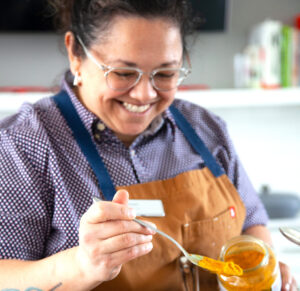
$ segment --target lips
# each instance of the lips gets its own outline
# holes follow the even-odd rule
[[[150,104],[140,106],[131,104],[126,102],[123,102],[122,104],[126,109],[127,110],[130,112],[135,113],[142,113],[149,109],[150,108]]]

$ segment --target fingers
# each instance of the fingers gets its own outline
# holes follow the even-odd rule
[[[129,195],[127,191],[125,190],[120,190],[118,191],[117,191],[112,201],[116,203],[127,205],[129,200]]]
[[[153,237],[151,234],[145,235],[146,234],[129,233],[125,233],[117,236],[112,237],[102,241],[101,244],[101,253],[103,254],[107,254],[117,252],[126,249],[128,249],[135,246],[148,243],[151,243]]]
[[[108,201],[104,201],[94,202],[88,211],[84,214],[83,218],[86,222],[91,223],[98,223],[110,220],[119,219],[131,220],[136,217],[135,211],[131,208],[128,207],[129,195],[126,190],[120,190],[116,192],[116,193],[113,199],[114,204]]]
[[[289,267],[285,264],[281,262],[279,262],[280,269],[281,275],[282,286],[281,290],[284,291],[297,291],[297,284],[295,279],[292,275]]]
[[[79,245],[76,257],[83,273],[92,280],[99,282],[110,280],[116,276],[120,271],[122,264],[140,256],[144,255],[150,252],[153,247],[152,242],[152,236],[155,232],[139,224],[132,220],[136,216],[134,210],[128,207],[129,193],[124,190],[119,190],[115,195],[113,201],[104,201],[94,202],[85,214],[81,218],[79,229]]]
[[[85,222],[94,224],[103,222],[111,220],[132,220],[136,215],[134,210],[126,205],[121,204],[117,203],[112,203],[109,201],[100,201],[102,202],[93,203],[89,210],[84,214],[82,218]]]
[[[121,265],[127,262],[136,258],[147,254],[152,250],[153,246],[151,242],[140,244],[132,247],[115,252],[110,254],[105,257],[105,261],[104,262],[108,268],[112,268],[116,266]]]
[[[148,228],[144,227],[133,221],[123,220],[117,220],[111,221],[113,220],[109,221],[108,221],[104,224],[93,224],[88,226],[89,228],[89,233],[91,233],[95,239],[99,239],[103,240],[108,238],[126,233],[138,233],[147,235],[151,234],[152,236],[156,232]]]

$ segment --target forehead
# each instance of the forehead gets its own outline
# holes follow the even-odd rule
[[[104,41],[100,41],[92,46],[92,48],[97,54],[97,52],[108,61],[116,59],[116,58],[125,59],[129,62],[137,63],[158,62],[179,61],[182,57],[182,42],[179,28],[175,24],[168,20],[163,18],[154,18],[130,17],[118,16],[112,22]]]

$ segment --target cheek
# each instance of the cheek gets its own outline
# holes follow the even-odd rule
[[[172,90],[172,91],[165,92],[161,92],[160,95],[161,99],[161,103],[165,106],[169,106],[173,101],[175,97],[176,90]]]
[[[117,97],[120,97],[120,93],[112,90],[108,88],[98,87],[98,88],[97,92],[95,89],[94,94],[94,103],[97,107],[99,109],[97,110],[102,112],[102,114],[109,114],[113,112],[116,108],[116,106],[120,106],[119,105],[117,100],[120,99]]]

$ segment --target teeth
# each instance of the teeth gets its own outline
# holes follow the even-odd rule
[[[129,111],[132,112],[137,113],[141,113],[147,110],[150,106],[150,104],[145,105],[141,106],[139,106],[127,103],[128,102],[123,102],[124,107]]]

